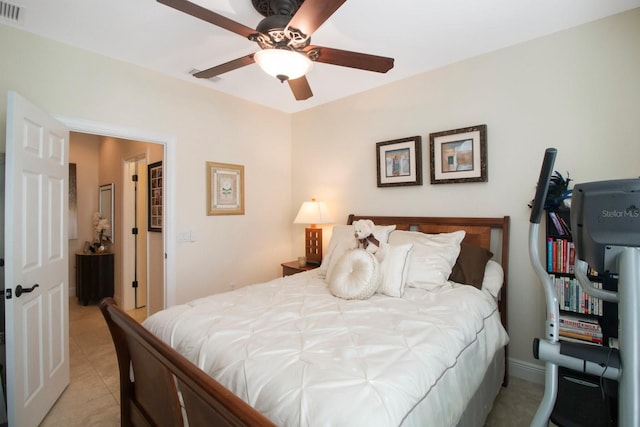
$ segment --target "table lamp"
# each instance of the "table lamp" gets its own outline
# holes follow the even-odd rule
[[[322,229],[317,227],[317,224],[326,224],[334,222],[329,214],[325,203],[313,199],[310,201],[303,202],[294,220],[295,224],[311,224],[305,230],[305,255],[308,263],[318,265],[322,262]]]

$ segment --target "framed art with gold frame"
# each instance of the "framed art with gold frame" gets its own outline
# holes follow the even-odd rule
[[[244,166],[232,164],[212,162],[206,162],[207,196],[207,215],[240,215],[244,214]]]

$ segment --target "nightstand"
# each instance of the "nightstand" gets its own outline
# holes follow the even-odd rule
[[[300,267],[298,261],[294,261],[286,262],[281,264],[282,268],[282,273],[283,277],[310,270],[317,268],[319,265],[308,264],[304,267]]]

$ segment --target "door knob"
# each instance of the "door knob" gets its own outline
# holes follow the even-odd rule
[[[36,288],[40,286],[38,284],[34,284],[32,287],[28,288],[24,288],[20,285],[18,285],[15,289],[15,295],[16,297],[20,297],[23,293],[29,293],[35,290],[35,288]]]

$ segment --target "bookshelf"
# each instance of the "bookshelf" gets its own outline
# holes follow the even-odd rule
[[[575,249],[571,234],[569,209],[546,210],[546,251],[547,271],[556,287],[560,313],[560,337],[564,340],[600,345],[608,345],[610,338],[617,338],[617,308],[615,304],[611,304],[590,296],[583,291],[574,275],[575,271]],[[614,279],[589,268],[588,275],[596,287],[610,290],[615,289],[616,284]]]

